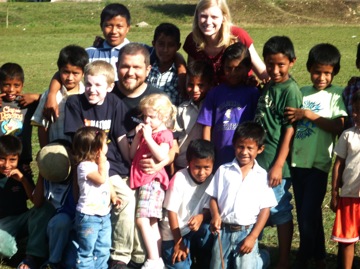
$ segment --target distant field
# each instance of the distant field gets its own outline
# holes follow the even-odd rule
[[[270,36],[277,35],[287,35],[292,39],[295,46],[297,61],[292,71],[293,75],[301,86],[311,83],[305,67],[308,51],[314,44],[326,42],[336,45],[342,53],[341,70],[339,75],[335,77],[334,83],[344,86],[352,75],[359,75],[359,71],[355,67],[355,55],[357,45],[360,41],[359,14],[359,1],[310,0],[306,1],[280,0],[228,0],[231,9],[233,20],[236,24],[245,28],[254,40],[257,51],[261,55],[263,45]],[[53,74],[56,70],[56,63],[58,54],[61,48],[69,44],[76,44],[86,47],[92,44],[94,37],[101,34],[99,23],[99,16],[102,9],[108,2],[98,2],[16,3],[0,3],[0,65],[6,62],[17,62],[25,69],[25,92],[42,92],[46,89]],[[128,37],[132,41],[142,42],[151,44],[154,29],[160,22],[172,22],[180,28],[182,41],[191,30],[192,18],[197,0],[185,1],[166,0],[162,1],[150,0],[129,1],[119,1],[128,7],[132,15],[132,25]],[[328,238],[332,227],[333,215],[328,207],[329,201],[328,195],[324,203],[324,210],[325,228]],[[265,244],[274,248],[277,244],[276,229],[267,229],[264,238]],[[333,261],[336,250],[335,244],[328,239],[327,248],[331,262],[329,269],[334,267]],[[298,245],[298,234],[295,228],[293,244],[294,252]],[[150,26],[143,28],[134,26],[141,21],[147,22]],[[39,148],[35,134],[33,140],[34,154]],[[0,268],[11,268],[4,266],[0,264]],[[185,53],[181,51],[186,58]]]

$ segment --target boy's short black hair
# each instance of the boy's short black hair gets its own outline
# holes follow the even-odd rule
[[[286,36],[273,36],[264,44],[263,51],[263,58],[267,57],[267,56],[276,54],[280,53],[286,55],[284,56],[288,57],[289,61],[292,62],[296,59],[294,47],[292,42],[290,38]]]
[[[122,4],[117,3],[113,3],[106,6],[105,7],[102,11],[100,17],[100,27],[102,27],[104,23],[105,22],[117,16],[120,16],[126,19],[127,25],[130,26],[131,20],[131,18],[129,10]]]
[[[186,155],[187,162],[189,163],[194,159],[206,159],[208,158],[214,161],[215,159],[215,148],[212,142],[202,139],[198,139],[191,141],[187,148]]]
[[[225,61],[237,59],[238,59],[242,60],[240,64],[246,67],[251,68],[251,66],[252,66],[250,53],[248,49],[244,44],[240,42],[236,42],[226,48],[223,54],[221,61],[222,66],[224,66]]]
[[[85,49],[79,46],[75,45],[69,45],[65,47],[60,51],[58,59],[57,64],[59,70],[68,64],[81,68],[83,72],[86,65],[89,61],[89,57]]]
[[[21,140],[17,137],[12,135],[4,135],[0,137],[0,155],[1,157],[5,157],[11,155],[15,155],[20,156],[20,155],[22,151],[22,144]]]
[[[352,100],[352,104],[354,104],[360,102],[360,91],[359,90],[354,93],[351,102]]]
[[[233,145],[235,145],[237,140],[240,139],[250,139],[256,142],[258,146],[258,147],[262,147],[264,145],[266,134],[264,129],[259,123],[253,122],[248,121],[238,125],[234,133],[232,141]]]
[[[337,75],[340,70],[340,62],[341,56],[339,51],[334,45],[327,43],[322,43],[314,46],[309,52],[307,63],[306,62],[307,70],[310,72],[311,67],[316,64],[323,65],[328,65],[333,66],[333,75]]]
[[[163,34],[166,36],[170,36],[174,38],[177,44],[180,44],[180,32],[179,28],[175,25],[171,23],[160,23],[156,28],[154,32],[153,42],[157,42],[156,41],[162,33]]]
[[[22,68],[19,64],[15,63],[9,63],[6,63],[0,67],[0,84],[1,84],[7,79],[19,79],[23,84],[24,82],[24,72]]]
[[[186,76],[189,77],[199,77],[203,80],[208,82],[211,86],[213,84],[214,76],[214,71],[212,66],[210,62],[205,60],[194,60],[196,61],[191,61],[187,66],[187,71]]]

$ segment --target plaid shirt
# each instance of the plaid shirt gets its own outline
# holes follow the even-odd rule
[[[174,62],[172,65],[166,72],[161,73],[157,62],[154,62],[147,78],[147,82],[163,91],[167,94],[174,105],[178,106],[182,101],[181,97],[178,90],[178,80],[177,67],[176,69]]]

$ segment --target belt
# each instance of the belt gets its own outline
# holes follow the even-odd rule
[[[243,231],[249,229],[251,225],[240,225],[234,224],[222,223],[221,227],[226,229],[232,232]]]

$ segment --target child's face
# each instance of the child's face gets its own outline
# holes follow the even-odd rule
[[[356,102],[352,104],[352,115],[354,123],[356,126],[360,127],[360,102]]]
[[[224,65],[223,67],[226,81],[229,86],[236,86],[245,84],[248,76],[248,73],[251,69],[247,67],[242,64],[240,59],[234,59],[232,60],[225,60]]]
[[[254,163],[254,161],[258,154],[259,154],[263,151],[264,147],[259,147],[258,145],[255,141],[251,139],[246,139],[240,138],[238,139],[237,139],[234,145],[235,151],[235,155],[240,165],[240,167],[246,166],[248,165],[252,167]]]
[[[143,113],[143,120],[145,124],[150,126],[153,132],[159,131],[164,125],[164,123],[167,119],[160,116],[158,112],[150,108],[147,108],[142,111]]]
[[[273,54],[267,55],[264,59],[264,60],[266,67],[267,72],[271,78],[271,80],[275,82],[276,83],[281,83],[287,81],[289,78],[289,72],[290,68],[294,65],[295,61],[296,60],[290,61],[287,56],[281,53],[276,53],[278,54]]]
[[[18,94],[19,95],[21,92],[23,87],[23,83],[20,79],[16,78],[6,78],[4,82],[3,80],[3,83],[0,83],[0,90],[2,94],[5,94],[2,98],[5,100],[10,102],[15,100]]]
[[[218,34],[220,29],[221,29],[223,21],[223,15],[221,9],[217,6],[213,6],[199,12],[198,15],[198,24],[199,28],[203,34],[207,37],[214,37]]]
[[[195,103],[199,103],[200,102],[205,98],[206,94],[211,87],[211,85],[206,81],[200,77],[198,76],[188,76],[187,79],[186,92],[187,90],[188,95]]]
[[[326,65],[314,64],[310,69],[311,80],[315,89],[319,90],[323,90],[329,86],[331,85],[334,76],[333,73],[333,66],[329,65]]]
[[[0,173],[5,175],[8,176],[9,176],[11,171],[17,168],[19,157],[18,155],[10,155],[6,156],[0,156]]]
[[[104,22],[101,28],[105,39],[110,46],[115,47],[123,43],[130,28],[130,27],[127,23],[126,19],[123,17],[118,15]]]
[[[202,158],[204,159],[197,158],[193,158],[189,163],[189,169],[190,173],[193,178],[198,183],[203,183],[211,174],[212,173],[214,160],[210,158]]]
[[[174,37],[165,35],[163,33],[158,36],[157,40],[153,41],[152,43],[155,49],[156,55],[158,59],[160,64],[172,64],[174,61],[175,56],[181,45],[181,43],[177,43]]]
[[[85,78],[85,95],[89,103],[99,105],[103,104],[105,98],[108,92],[111,92],[114,85],[113,83],[109,85],[108,85],[106,77],[103,75],[86,75]]]
[[[62,85],[64,85],[67,90],[70,91],[76,88],[78,88],[79,84],[83,77],[83,72],[82,68],[68,64],[59,69],[60,78]]]

